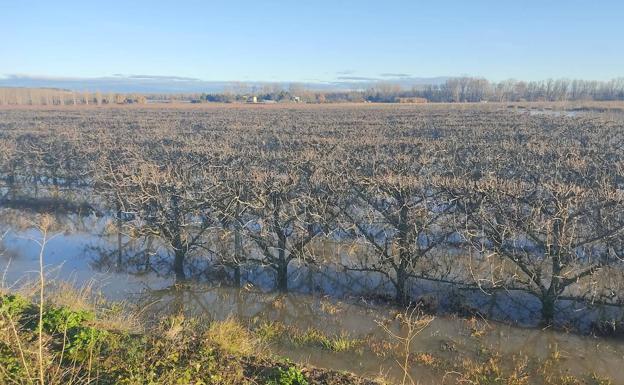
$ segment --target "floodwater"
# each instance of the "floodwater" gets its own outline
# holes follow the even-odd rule
[[[154,318],[181,312],[206,319],[223,319],[233,316],[250,323],[274,321],[303,331],[311,329],[319,330],[330,336],[346,336],[367,341],[359,351],[333,352],[318,346],[303,346],[284,341],[271,342],[270,349],[275,353],[295,361],[332,369],[350,371],[360,375],[374,377],[379,374],[398,381],[402,372],[393,355],[372,347],[397,342],[379,325],[385,325],[396,333],[402,333],[395,308],[369,302],[362,297],[352,296],[345,299],[325,296],[316,292],[284,294],[272,292],[259,285],[237,289],[224,286],[197,283],[176,287],[171,274],[159,274],[157,269],[118,269],[114,264],[117,238],[114,234],[103,235],[105,226],[101,219],[94,217],[66,218],[57,231],[51,232],[44,251],[44,258],[48,279],[59,279],[81,285],[94,281],[103,295],[111,299],[128,301],[144,309],[144,313]],[[557,351],[563,356],[559,364],[571,374],[581,375],[592,372],[611,378],[615,384],[624,384],[624,372],[620,369],[624,358],[624,340],[603,339],[535,328],[523,328],[491,321],[471,321],[452,316],[438,316],[415,339],[411,347],[412,352],[427,352],[450,360],[459,357],[475,358],[485,349],[500,352],[506,357],[526,355],[538,359],[545,359]],[[36,277],[42,233],[28,225],[19,215],[8,216],[8,211],[1,211],[0,234],[4,234],[0,259],[3,287]],[[412,364],[411,377],[420,384],[439,384],[439,374],[424,365]],[[139,250],[146,247],[145,242],[135,241],[125,245],[126,249]],[[151,245],[153,255],[159,253],[158,246]]]
[[[605,109],[607,110],[586,108],[587,109],[558,109],[538,107],[524,107],[518,106],[516,107],[512,107],[515,111],[533,116],[537,116],[542,115],[554,117],[567,117],[571,118],[580,117],[599,117],[606,120],[619,121],[624,120],[624,111],[617,109]]]
[[[580,115],[581,113],[582,112],[578,111],[556,110],[536,109],[531,109],[528,111],[529,115],[544,115],[558,117],[575,117]]]

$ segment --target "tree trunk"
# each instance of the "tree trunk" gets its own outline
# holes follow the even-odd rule
[[[555,312],[555,305],[556,299],[554,295],[550,295],[550,293],[546,293],[541,299],[542,306],[541,313],[541,318],[542,316],[541,322],[545,325],[549,326],[553,324]]]
[[[288,291],[288,263],[280,262],[280,263],[277,268],[277,288],[280,292],[284,292],[284,293]]]
[[[235,223],[234,240],[234,245],[235,249],[234,251],[235,259],[234,264],[235,262],[234,271],[234,283],[235,287],[241,287],[241,272],[240,266],[242,262],[242,242],[241,235],[239,227],[238,222]]]
[[[409,303],[409,298],[406,291],[406,284],[407,276],[403,269],[399,268],[396,273],[396,277],[395,290],[396,290],[395,299],[396,302],[401,305],[405,305]]]
[[[241,286],[241,276],[240,265],[236,264],[234,267],[234,272],[233,283],[235,287],[240,288]]]
[[[278,250],[277,273],[277,285],[279,291],[284,293],[288,291],[288,269],[289,259],[286,258],[286,236],[284,233],[283,227],[279,225],[278,216],[278,208],[274,212],[274,230],[278,237]],[[276,207],[279,207],[278,203],[275,203]]]
[[[552,244],[548,247],[548,252],[552,257],[552,264],[551,281],[547,290],[542,290],[542,296],[541,300],[542,304],[542,323],[545,325],[552,325],[555,313],[555,303],[558,296],[563,292],[562,287],[561,274],[563,265],[561,256],[560,241],[562,239],[563,227],[561,219],[558,219],[553,222],[552,229]]]
[[[33,176],[34,192],[34,197],[38,199],[39,193],[38,176]],[[34,175],[34,172],[33,173]]]
[[[395,268],[396,270],[396,297],[395,299],[398,304],[407,305],[409,300],[406,290],[406,282],[408,277],[407,270],[412,256],[410,254],[409,226],[408,222],[409,212],[407,204],[405,203],[404,194],[399,194],[396,198],[398,203],[401,205],[399,215],[398,236],[397,241],[398,245],[399,263]]]
[[[185,280],[186,278],[184,270],[184,261],[186,253],[189,249],[185,245],[182,240],[181,228],[180,224],[181,213],[179,207],[179,197],[173,193],[171,196],[171,202],[173,221],[173,244],[175,252],[174,267],[174,271],[176,278],[176,282]]]
[[[121,270],[123,252],[122,237],[122,216],[121,207],[117,201],[117,213],[116,217],[117,231],[117,241],[118,245],[117,256],[117,264],[116,266],[117,270]]]
[[[147,244],[145,250],[145,257],[144,270],[147,271],[150,265],[150,260],[152,244],[152,237],[150,236],[148,236],[147,240]]]
[[[176,279],[176,282],[183,281],[186,279],[185,273],[184,270],[184,263],[185,253],[183,249],[176,249],[175,253],[174,266],[173,266]]]
[[[15,199],[16,193],[16,188],[15,183],[16,185],[16,179],[13,173],[11,173],[7,176],[7,180],[8,190],[7,195],[9,199]]]

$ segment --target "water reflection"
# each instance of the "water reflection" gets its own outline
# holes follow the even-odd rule
[[[233,316],[248,323],[275,321],[301,330],[316,329],[330,335],[346,334],[350,337],[370,341],[388,342],[389,338],[377,323],[387,324],[398,332],[397,309],[385,305],[371,293],[392,295],[392,286],[380,275],[357,272],[347,273],[333,266],[317,267],[295,266],[290,276],[294,293],[280,294],[271,291],[274,279],[270,270],[254,267],[243,268],[244,288],[239,290],[220,283],[227,283],[228,270],[212,266],[210,259],[197,257],[189,259],[189,269],[197,279],[195,283],[176,285],[170,271],[168,251],[154,239],[122,237],[121,255],[117,234],[108,230],[107,218],[91,216],[83,217],[66,216],[58,219],[56,234],[49,242],[45,251],[45,262],[49,278],[74,281],[78,285],[94,280],[102,293],[110,299],[129,301],[142,309],[147,321],[156,322],[164,316],[181,313],[207,321]],[[624,354],[624,342],[581,336],[546,330],[520,328],[491,322],[484,335],[475,341],[469,321],[452,316],[439,316],[416,340],[412,348],[416,352],[430,352],[451,358],[459,356],[476,357],[483,348],[511,355],[528,355],[545,359],[555,348],[564,353],[562,365],[572,373],[581,374],[591,370],[624,383],[624,374],[619,370]],[[440,310],[453,308],[473,314],[481,312],[492,317],[529,325],[539,311],[539,304],[522,294],[500,293],[491,295],[432,282],[413,282],[412,296],[426,298]],[[381,372],[398,377],[401,373],[392,354],[380,355],[367,348],[356,354],[352,352],[333,353],[319,347],[295,345],[277,342],[271,345],[272,351],[295,360],[323,367],[354,372],[361,375],[374,376]],[[0,266],[4,272],[5,285],[35,277],[38,264],[38,244],[33,241],[42,235],[23,221],[24,216],[3,216],[2,233],[6,232]],[[593,314],[585,305],[563,302],[571,316],[568,322],[587,322],[588,318],[614,314]],[[428,368],[414,365],[411,376],[422,384],[434,384],[440,378]],[[327,253],[340,251],[336,245],[328,245]]]

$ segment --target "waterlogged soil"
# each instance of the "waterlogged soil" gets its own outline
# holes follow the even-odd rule
[[[205,319],[224,319],[233,316],[254,327],[268,323],[280,325],[287,330],[309,331],[316,330],[329,337],[337,337],[357,342],[343,351],[334,351],[321,344],[296,342],[283,336],[267,340],[271,352],[298,362],[329,369],[352,372],[360,376],[371,378],[381,375],[399,382],[403,373],[396,359],[396,342],[381,325],[400,335],[404,333],[398,321],[399,310],[392,307],[373,303],[363,298],[352,297],[344,300],[318,295],[274,293],[259,287],[247,286],[241,289],[203,284],[175,285],[172,276],[151,270],[118,271],[114,265],[102,263],[102,252],[115,261],[116,235],[99,236],[103,226],[97,218],[83,218],[81,224],[63,225],[63,231],[52,232],[45,245],[44,258],[48,279],[69,281],[79,286],[90,284],[111,300],[124,300],[139,307],[148,320],[157,320],[166,315],[183,313]],[[541,361],[557,354],[559,365],[571,375],[584,375],[590,372],[609,378],[616,384],[624,384],[624,372],[620,369],[624,358],[624,341],[584,336],[546,329],[523,328],[485,320],[468,320],[452,316],[438,316],[414,340],[411,346],[412,353],[425,352],[449,361],[465,358],[476,358],[485,351],[499,352],[504,356],[527,356]],[[42,233],[27,226],[18,226],[13,222],[4,224],[0,231],[4,235],[1,247],[0,266],[3,287],[12,286],[36,278]],[[440,373],[428,366],[415,363],[410,368],[410,375],[419,384],[439,384]],[[144,243],[137,242],[125,247],[144,248]],[[95,228],[93,232],[85,233],[84,228]]]

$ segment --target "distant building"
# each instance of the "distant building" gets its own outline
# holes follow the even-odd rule
[[[397,98],[397,100],[398,103],[405,103],[422,104],[426,103],[429,101],[425,98],[419,97],[401,97]]]

